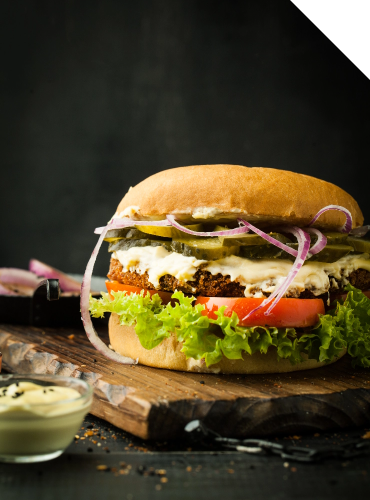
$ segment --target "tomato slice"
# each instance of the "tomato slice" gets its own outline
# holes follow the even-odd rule
[[[217,297],[208,297],[198,296],[195,303],[205,305],[205,309],[202,314],[216,320],[215,312],[222,306],[226,306],[225,316],[231,317],[233,310],[239,316],[239,326],[265,326],[288,327],[306,327],[315,325],[318,320],[318,314],[325,314],[325,309],[323,299],[302,299],[282,298],[269,315],[265,317],[264,313],[269,306],[262,308],[245,320],[243,318],[251,311],[262,303],[263,298],[239,298]],[[109,293],[112,291],[125,291],[129,293],[139,293],[144,290],[151,295],[158,294],[161,298],[164,304],[168,304],[171,300],[172,292],[168,292],[146,289],[129,285],[124,285],[116,281],[106,281],[106,286]],[[177,301],[172,300],[173,304]]]
[[[226,317],[231,317],[233,310],[239,316],[239,326],[259,326],[292,327],[306,327],[315,325],[318,320],[318,314],[325,314],[325,309],[323,299],[306,299],[284,298],[279,301],[269,315],[263,315],[269,306],[260,309],[246,319],[243,318],[251,311],[262,303],[263,298],[236,298],[214,297],[205,297],[199,296],[195,303],[205,305],[205,309],[202,314],[216,320],[215,312],[222,306],[227,306],[224,313]]]
[[[125,291],[129,294],[135,293],[138,294],[143,290],[151,295],[158,294],[161,298],[164,304],[171,302],[171,297],[174,292],[168,292],[146,289],[129,285],[122,284],[117,281],[106,281],[106,287],[108,291],[112,298],[111,291]]]

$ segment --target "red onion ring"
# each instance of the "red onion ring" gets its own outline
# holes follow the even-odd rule
[[[359,238],[365,236],[370,229],[370,225],[365,225],[351,230],[350,233],[351,236],[357,237]]]
[[[99,251],[105,236],[109,229],[114,228],[114,224],[108,224],[103,230],[88,262],[81,286],[81,297],[80,301],[82,321],[88,338],[92,345],[102,354],[107,358],[113,361],[123,364],[135,364],[135,360],[128,357],[125,357],[111,350],[99,337],[93,325],[89,311],[89,302],[91,281],[94,265]]]
[[[201,232],[193,231],[189,229],[184,227],[178,223],[173,215],[166,215],[167,219],[170,224],[171,225],[182,232],[196,236],[210,237],[225,236],[230,236],[248,233],[250,229],[245,226],[233,229],[221,231],[205,232]]]
[[[330,205],[321,209],[314,217],[308,225],[309,226],[310,226],[324,213],[330,210],[336,210],[341,212],[345,214],[346,216],[346,221],[345,223],[339,231],[344,233],[348,233],[351,231],[352,227],[352,218],[351,214],[349,210],[341,206],[335,205]]]
[[[325,235],[323,234],[318,230],[314,228],[304,228],[304,232],[305,231],[309,233],[314,234],[317,236],[317,240],[315,244],[311,247],[307,256],[308,258],[320,252],[325,247],[327,243],[327,239]]]
[[[251,224],[243,219],[238,219],[238,221],[242,222],[244,225],[257,234],[270,243],[285,251],[286,252],[295,257],[297,257],[298,253],[297,250],[294,249],[277,240],[261,230]]]
[[[304,231],[302,229],[295,226],[283,226],[276,229],[294,234],[298,241],[298,250],[296,259],[291,269],[283,283],[279,286],[275,288],[274,292],[256,308],[242,319],[246,319],[258,310],[273,302],[264,314],[269,315],[271,311],[277,304],[286,292],[289,286],[301,268],[305,261],[310,247],[310,236]]]
[[[29,270],[39,276],[47,278],[53,278],[59,280],[60,287],[63,292],[80,292],[81,284],[66,274],[42,262],[35,259],[31,259],[29,263]]]

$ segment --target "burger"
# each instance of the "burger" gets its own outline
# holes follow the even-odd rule
[[[231,165],[197,165],[166,170],[149,177],[128,191],[108,224],[94,231],[101,235],[86,270],[81,291],[81,313],[86,332],[92,344],[108,358],[121,363],[138,363],[153,367],[196,372],[248,374],[286,372],[319,367],[335,361],[348,352],[356,365],[370,367],[370,300],[366,291],[370,288],[370,241],[365,238],[368,226],[363,226],[363,217],[357,202],[341,188],[317,178],[282,170]],[[111,255],[106,292],[99,299],[89,296],[91,276],[96,256],[104,240],[108,242],[108,251]],[[90,317],[100,317],[109,312],[109,348],[96,334]]]

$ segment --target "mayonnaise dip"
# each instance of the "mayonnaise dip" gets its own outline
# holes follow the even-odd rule
[[[30,381],[22,380],[0,388],[0,461],[33,461],[42,460],[44,456],[51,458],[60,455],[73,439],[91,405],[91,389],[81,395],[77,389],[64,385],[43,385]],[[86,384],[81,381],[75,382]]]

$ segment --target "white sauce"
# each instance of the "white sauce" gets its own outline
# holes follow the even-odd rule
[[[220,260],[211,262],[205,268],[214,275],[220,273],[225,276],[229,275],[231,280],[239,282],[246,287],[245,292],[245,297],[264,297],[263,292],[271,293],[282,283],[288,274],[292,266],[292,262],[288,260],[272,259],[260,259],[252,260],[234,256],[230,256]],[[319,295],[328,291],[330,286],[330,277],[340,280],[347,277],[351,272],[360,268],[370,271],[370,262],[368,253],[360,255],[347,256],[333,263],[312,262],[308,261],[302,267],[288,289],[291,295],[297,295],[306,289],[312,290],[315,295]]]
[[[80,401],[80,393],[76,390],[72,388],[63,386],[43,386],[30,382],[21,382],[12,384],[5,388],[0,388],[0,414],[10,411],[21,411],[26,413],[41,413],[54,416],[58,414],[64,413],[83,405]],[[68,400],[68,403],[61,405],[57,403]],[[34,412],[32,410],[32,405],[36,405]],[[49,403],[56,403],[55,406]]]
[[[141,274],[148,272],[149,280],[155,287],[159,287],[159,279],[168,273],[183,282],[191,280],[200,265],[208,261],[198,260],[194,257],[187,257],[175,252],[169,252],[161,246],[157,247],[133,247],[126,251],[119,250],[113,253],[113,258],[117,259],[122,265],[124,271],[135,271]]]
[[[258,259],[252,260],[235,256],[231,256],[215,261],[198,260],[194,257],[187,257],[175,252],[169,252],[160,246],[158,247],[133,247],[126,251],[118,251],[113,254],[113,258],[118,259],[122,265],[124,271],[135,271],[141,274],[148,272],[150,283],[158,289],[160,277],[166,274],[170,274],[183,282],[190,281],[201,264],[208,264],[203,268],[215,275],[219,273],[225,276],[230,276],[231,281],[236,281],[245,287],[245,297],[263,297],[265,292],[271,293],[284,281],[292,266],[292,261],[279,259]],[[361,268],[370,271],[370,263],[369,254],[347,256],[333,263],[312,262],[308,261],[302,267],[288,289],[288,295],[296,296],[305,289],[311,290],[316,296],[328,291],[330,286],[330,279],[344,280],[346,284],[346,279],[351,272]]]

